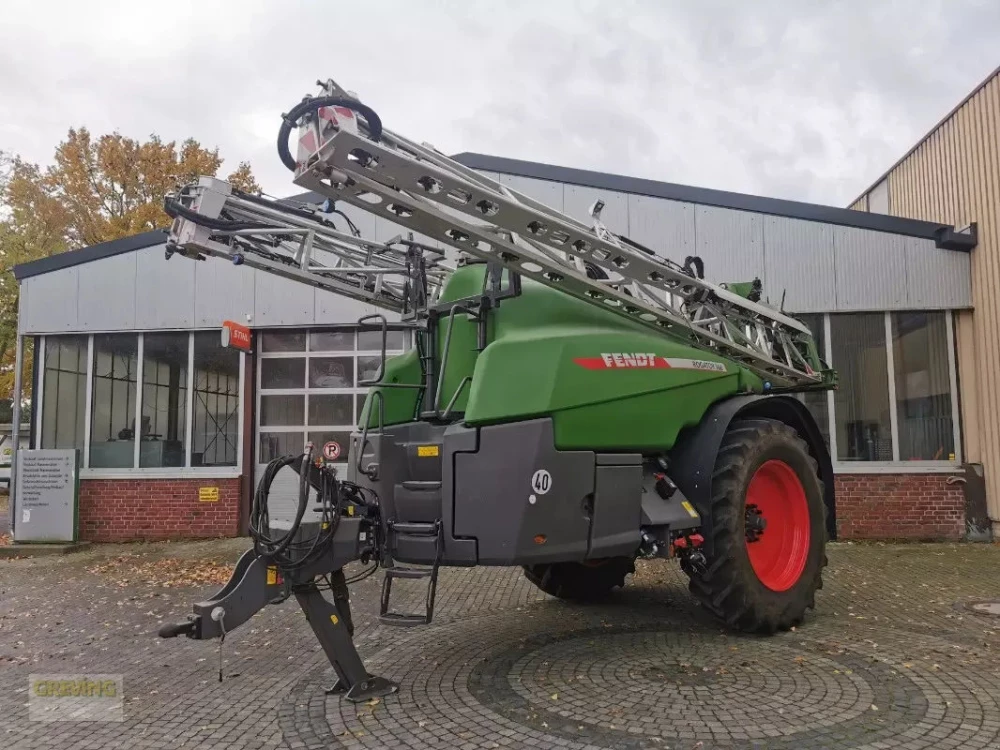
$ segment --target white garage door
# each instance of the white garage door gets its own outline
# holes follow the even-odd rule
[[[367,387],[358,385],[359,381],[370,379],[376,374],[380,358],[381,332],[343,329],[284,330],[261,332],[257,368],[256,485],[269,461],[284,455],[301,453],[307,441],[312,441],[318,451],[331,440],[342,447],[341,462],[336,464],[343,478],[345,474],[349,438],[363,407]],[[297,501],[297,474],[287,467],[276,477],[271,490],[269,509],[272,520],[293,518]],[[399,353],[404,350],[404,331],[388,331],[387,355]]]

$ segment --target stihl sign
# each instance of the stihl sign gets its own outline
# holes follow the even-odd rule
[[[227,320],[223,322],[222,326],[221,339],[222,346],[234,348],[247,352],[251,352],[251,332],[249,328],[232,321]]]
[[[594,370],[603,369],[674,369],[697,370],[717,372],[727,372],[726,366],[722,363],[710,361],[680,358],[669,358],[649,353],[601,353],[599,357],[574,358],[574,362],[581,367]]]

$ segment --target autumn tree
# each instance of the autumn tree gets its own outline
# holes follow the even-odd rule
[[[170,225],[161,205],[167,192],[202,175],[216,176],[223,162],[218,149],[208,150],[191,138],[182,143],[164,142],[155,134],[143,143],[116,133],[94,138],[86,128],[70,129],[66,139],[56,147],[52,164],[44,168],[13,155],[0,153],[0,397],[10,398],[13,382],[13,364],[19,289],[11,271],[16,264]],[[243,161],[226,179],[247,192],[261,191],[248,164]]]

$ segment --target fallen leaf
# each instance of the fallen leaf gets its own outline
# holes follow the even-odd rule
[[[550,696],[551,700],[558,700],[558,693],[554,693]]]
[[[139,556],[132,553],[115,557],[105,562],[86,568],[89,573],[100,576],[110,583],[122,588],[137,584],[173,588],[225,584],[230,578],[235,566],[214,560],[181,560],[173,558],[165,558],[157,560],[144,560]]]

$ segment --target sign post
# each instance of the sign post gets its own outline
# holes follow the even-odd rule
[[[77,449],[41,449],[37,450],[20,450],[16,452],[16,484],[12,502],[15,524],[13,529],[15,542],[76,542],[78,538],[78,512],[80,455]]]

